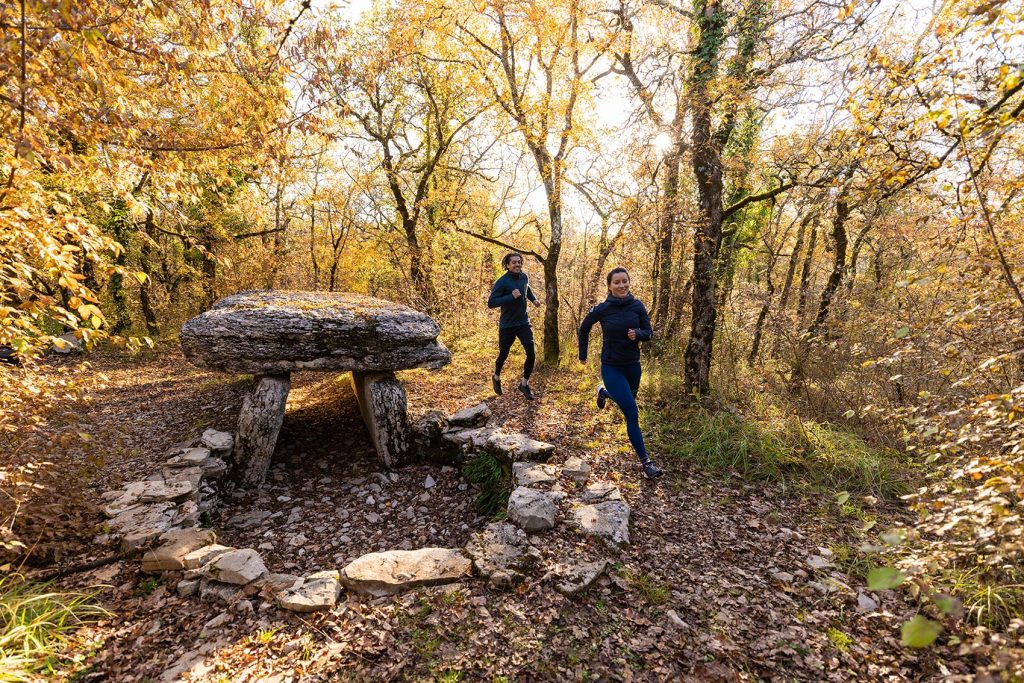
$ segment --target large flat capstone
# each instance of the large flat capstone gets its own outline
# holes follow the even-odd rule
[[[386,372],[420,367],[439,368],[450,362],[450,353],[437,339],[440,329],[428,315],[405,306],[366,296],[346,293],[283,291],[250,291],[224,297],[213,308],[190,320],[182,327],[180,337],[183,353],[192,364],[207,369],[260,375],[279,374],[300,370]]]

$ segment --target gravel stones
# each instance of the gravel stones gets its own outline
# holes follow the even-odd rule
[[[450,352],[436,340],[441,328],[428,316],[406,306],[362,295],[342,293],[287,291],[248,291],[223,298],[209,310],[185,323],[180,334],[183,353],[192,364],[207,369],[263,375],[303,370],[370,371],[392,371],[419,367],[438,368],[450,362]]]
[[[471,575],[472,562],[460,549],[424,548],[419,550],[371,553],[361,556],[342,569],[341,582],[348,589],[354,592],[379,597],[396,593],[408,588],[455,582]]]
[[[554,528],[559,501],[564,497],[564,493],[540,491],[521,486],[513,491],[509,498],[507,512],[508,518],[525,531],[531,532]]]
[[[206,565],[205,572],[208,576],[221,582],[239,585],[244,585],[268,575],[268,571],[259,553],[252,549],[241,549],[228,552],[221,555]]]
[[[589,505],[583,505],[573,510],[573,522],[583,533],[598,537],[615,546],[629,544],[629,522],[630,508],[625,502],[616,500]]]
[[[339,572],[331,570],[314,573],[302,579],[291,588],[280,593],[277,599],[279,605],[283,608],[291,611],[303,613],[326,610],[333,608],[337,602],[341,589]]]

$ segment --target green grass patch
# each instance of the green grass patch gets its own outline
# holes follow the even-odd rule
[[[704,408],[670,405],[648,415],[648,423],[655,427],[654,448],[670,459],[686,462],[705,469],[728,470],[747,480],[766,480],[833,491],[848,491],[854,494],[872,494],[891,499],[907,491],[911,475],[909,458],[894,450],[873,448],[857,435],[841,427],[809,421],[771,409],[760,419],[748,418],[726,411],[711,411]]]
[[[511,468],[490,454],[484,453],[469,460],[463,465],[462,472],[465,479],[477,487],[479,491],[475,501],[477,509],[482,513],[493,517],[505,511],[512,488],[511,483]]]
[[[660,605],[664,604],[668,601],[669,593],[669,588],[648,575],[637,571],[627,569],[622,571],[622,576],[631,587],[641,592],[649,604],[656,605]]]
[[[18,574],[0,578],[0,681],[23,681],[36,680],[41,673],[53,674],[60,663],[58,655],[69,640],[74,631],[91,622],[111,615],[107,611],[91,603],[98,591],[86,593],[52,591],[50,585],[25,582]]]
[[[997,582],[985,574],[981,567],[971,567],[964,570],[949,570],[939,583],[948,587],[949,593],[962,601],[963,615],[966,621],[997,631],[1003,631],[1013,619],[1024,619],[1024,571],[1014,571]]]

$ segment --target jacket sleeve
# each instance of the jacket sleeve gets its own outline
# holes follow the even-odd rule
[[[650,341],[653,335],[653,331],[649,315],[645,307],[641,302],[637,302],[640,325],[637,329],[637,341]]]
[[[497,308],[508,303],[512,302],[514,298],[511,293],[502,296],[498,293],[500,288],[499,285],[502,279],[498,279],[492,288],[487,304],[489,309]]]
[[[526,295],[528,299],[532,302],[536,303],[538,301],[537,297],[532,288],[529,284],[527,284]]]
[[[589,337],[593,325],[600,321],[601,318],[600,305],[593,307],[581,323],[578,333],[578,357],[580,361],[586,361],[588,353]]]

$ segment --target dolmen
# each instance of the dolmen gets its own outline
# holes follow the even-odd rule
[[[210,309],[185,323],[179,335],[184,356],[195,366],[209,370],[253,374],[256,378],[254,391],[244,399],[239,418],[234,453],[236,474],[244,486],[258,487],[265,478],[283,420],[292,371],[304,370],[350,372],[355,396],[379,457],[388,469],[408,463],[415,454],[407,411],[406,392],[394,372],[414,368],[439,368],[450,362],[450,351],[436,339],[441,329],[430,316],[400,304],[361,295],[346,293],[289,291],[248,291],[223,298]]]

